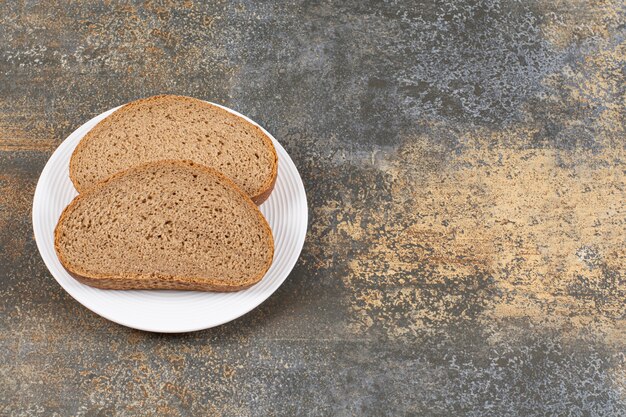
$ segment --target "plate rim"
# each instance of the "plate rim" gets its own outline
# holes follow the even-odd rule
[[[32,222],[34,239],[40,256],[50,274],[61,288],[83,307],[106,319],[119,325],[138,330],[157,333],[166,333],[173,334],[199,331],[220,326],[243,316],[261,305],[282,286],[287,278],[291,273],[300,258],[308,230],[309,215],[308,200],[303,182],[299,171],[292,158],[280,143],[262,126],[248,117],[226,106],[206,100],[200,100],[218,107],[240,117],[258,127],[271,139],[275,147],[283,151],[295,169],[297,188],[304,198],[303,211],[300,215],[304,226],[304,231],[298,234],[295,245],[297,255],[290,259],[283,277],[279,279],[277,287],[259,297],[258,301],[243,309],[212,323],[186,327],[182,325],[176,329],[139,325],[113,317],[97,306],[89,305],[63,283],[53,271],[52,260],[44,256],[44,237],[40,235],[38,229],[42,226],[37,214],[43,209],[35,210],[35,206],[41,204],[43,189],[42,178],[47,175],[52,168],[52,163],[62,145],[86,125],[96,121],[94,125],[81,136],[76,145],[80,142],[86,133],[102,120],[128,103],[112,108],[94,116],[73,130],[55,149],[48,159],[38,178],[33,198],[32,209]],[[93,288],[98,291],[105,291],[105,290]],[[54,256],[58,257],[53,250]]]

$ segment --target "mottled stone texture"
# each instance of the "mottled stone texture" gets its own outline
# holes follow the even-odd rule
[[[292,2],[249,1],[204,4],[191,2],[71,2],[8,1],[0,4],[0,415],[212,415],[235,416],[304,415],[454,415],[487,416],[521,415],[626,416],[626,5],[621,0],[465,0]],[[237,321],[211,330],[175,336],[149,334],[120,327],[94,315],[71,299],[47,272],[33,240],[29,209],[37,178],[51,152],[73,129],[100,112],[137,98],[160,93],[181,93],[225,104],[259,121],[285,145],[301,172],[308,193],[311,215],[309,233],[300,261],[282,288],[259,308]]]

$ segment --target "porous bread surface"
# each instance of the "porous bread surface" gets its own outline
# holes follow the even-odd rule
[[[85,135],[73,153],[70,163],[70,178],[79,192],[83,192],[100,181],[116,173],[147,162],[162,160],[189,160],[216,169],[232,180],[258,204],[268,197],[277,176],[277,155],[271,140],[260,128],[233,114],[207,102],[185,96],[161,95],[131,102],[104,119]]]
[[[96,287],[118,289],[179,289],[231,291],[249,287],[261,279],[271,264],[273,256],[273,238],[266,220],[252,201],[227,178],[211,169],[185,161],[161,161],[143,165],[117,174],[76,197],[63,213],[55,230],[55,248],[62,264],[75,277],[85,283]]]

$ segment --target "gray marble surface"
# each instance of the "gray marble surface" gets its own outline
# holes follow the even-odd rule
[[[425,0],[412,2],[374,1],[93,2],[15,1],[0,4],[0,414],[20,416],[199,415],[248,416],[292,415],[547,416],[626,416],[625,232],[626,228],[626,6],[619,0],[581,1]],[[242,112],[265,126],[286,148],[300,170],[309,197],[310,225],[302,257],[283,286],[265,304],[242,318],[221,327],[185,335],[160,335],[131,330],[106,321],[72,300],[51,277],[37,252],[29,216],[37,178],[51,153],[70,132],[95,115],[127,101],[159,93],[178,93],[218,102]]]

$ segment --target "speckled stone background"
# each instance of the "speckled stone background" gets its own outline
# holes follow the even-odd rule
[[[68,2],[10,1],[0,5],[0,414],[21,416],[198,415],[249,416],[294,415],[626,416],[626,4],[620,0],[469,0],[281,2],[251,1],[211,2]],[[223,327],[185,335],[156,335],[123,328],[93,314],[70,298],[47,272],[33,241],[30,212],[35,183],[50,154],[71,131],[96,114],[136,98],[167,92],[196,96],[230,106],[263,124],[285,146],[301,172],[309,196],[310,228],[301,259],[281,289],[257,310]]]

